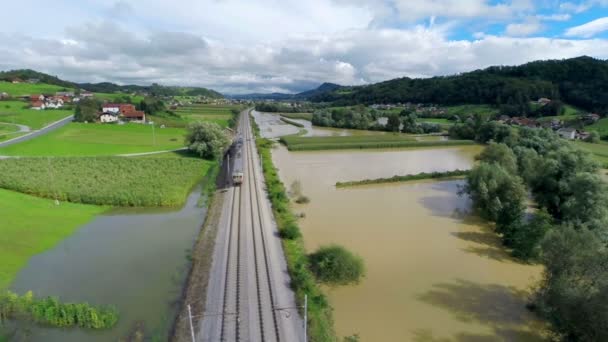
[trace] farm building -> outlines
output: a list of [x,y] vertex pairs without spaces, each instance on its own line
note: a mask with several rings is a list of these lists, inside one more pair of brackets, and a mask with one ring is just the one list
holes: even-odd
[[46,107],[43,101],[38,100],[36,101],[32,101],[31,104],[31,109],[38,110],[42,110],[46,108]]
[[571,140],[575,139],[577,134],[577,130],[573,128],[562,128],[556,131],[562,138],[566,139]]
[[118,114],[116,113],[107,112],[105,113],[101,113],[99,117],[100,122],[103,123],[111,123],[118,122]]

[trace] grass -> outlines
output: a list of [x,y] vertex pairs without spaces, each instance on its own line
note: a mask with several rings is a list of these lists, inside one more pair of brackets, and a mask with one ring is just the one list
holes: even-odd
[[120,125],[104,124],[71,123],[63,127],[34,139],[0,149],[0,155],[37,156],[94,156],[149,152],[153,151],[177,149],[184,146],[184,140],[185,130],[180,128],[164,128],[154,127],[155,140],[153,134],[153,129],[151,125],[131,124]]
[[122,102],[125,97],[129,97],[131,99],[131,103],[136,104],[141,102],[144,98],[144,96],[138,95],[133,95],[125,93],[94,93],[95,98],[101,99],[103,100],[107,100],[111,102]]
[[600,163],[604,168],[608,168],[608,142],[593,143],[589,143],[581,141],[573,141],[572,143],[585,150],[591,153],[596,161]]
[[26,264],[30,257],[51,248],[89,221],[96,215],[100,214],[107,209],[106,207],[67,203],[62,203],[58,206],[51,200],[43,199],[11,191],[0,189],[0,216],[2,220],[0,226],[0,274],[0,289],[7,288],[21,268]]
[[79,158],[67,157],[41,158],[13,158],[0,160],[0,187],[36,196],[78,203],[120,206],[177,206],[182,205],[191,189],[202,180],[214,162],[189,158],[136,158],[114,157],[85,157]]
[[8,134],[13,133],[19,131],[19,127],[18,127],[15,125],[3,123],[0,123],[0,135]]
[[[265,139],[259,139],[259,130],[252,117],[253,126],[257,137],[256,144],[262,157],[262,166],[267,188],[268,196],[271,202],[275,219],[282,237],[282,242],[291,282],[291,286],[295,293],[297,305],[302,308],[304,295],[308,295],[308,331],[309,341],[316,342],[332,341],[336,340],[333,324],[332,309],[310,269],[310,262],[297,224],[297,220],[290,207],[290,203],[285,188],[278,175],[277,169],[273,164],[271,154],[272,141]],[[291,231],[291,238],[287,238],[286,231]]]
[[0,81],[0,92],[5,92],[12,96],[19,96],[37,94],[54,94],[59,91],[74,91],[74,89],[68,89],[64,87],[53,85],[41,83],[34,84],[24,83],[19,83],[15,84],[8,82]]
[[299,123],[283,117],[280,117],[280,120],[285,123],[298,127],[302,128],[305,127],[303,124]]
[[185,120],[185,122],[200,121],[207,121],[216,123],[223,127],[228,127],[230,120],[233,117],[232,110],[241,108],[239,106],[225,105],[217,105],[198,104],[181,107],[173,111]]
[[496,115],[498,112],[498,108],[493,107],[489,105],[468,104],[464,105],[450,106],[442,107],[450,116],[457,115],[459,116],[462,115],[474,114],[475,113],[487,115],[488,117]]
[[593,131],[597,131],[600,135],[602,137],[608,137],[608,118],[602,118],[595,123],[591,125],[585,127],[586,130]]
[[298,119],[311,121],[313,116],[313,114],[311,113],[280,113],[280,115],[289,119]]
[[21,101],[0,101],[0,122],[21,124],[28,126],[33,129],[40,129],[52,123],[74,114],[73,110],[58,109],[40,110],[34,110],[27,108],[28,103]]
[[304,150],[321,150],[344,149],[390,148],[405,147],[422,147],[472,145],[476,143],[469,140],[424,141],[418,141],[410,136],[394,134],[387,135],[353,136],[306,137],[292,136],[286,136],[279,139],[287,146],[289,150],[299,151]]
[[424,172],[415,174],[400,176],[395,176],[388,178],[368,179],[359,181],[355,181],[337,182],[335,187],[344,187],[364,185],[375,184],[402,182],[430,179],[448,179],[464,177],[468,174],[469,170],[453,170],[455,171],[437,172],[426,173]]

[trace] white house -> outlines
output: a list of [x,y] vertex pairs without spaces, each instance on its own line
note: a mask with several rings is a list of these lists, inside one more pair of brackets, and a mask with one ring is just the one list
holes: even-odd
[[108,104],[104,104],[102,107],[102,112],[105,113],[119,114],[120,112],[121,106],[118,104],[114,104],[110,103]]
[[100,115],[99,119],[101,123],[113,123],[118,121],[118,113],[106,112]]
[[562,138],[571,140],[575,139],[577,134],[577,130],[573,128],[562,128],[558,130],[557,131],[557,132]]

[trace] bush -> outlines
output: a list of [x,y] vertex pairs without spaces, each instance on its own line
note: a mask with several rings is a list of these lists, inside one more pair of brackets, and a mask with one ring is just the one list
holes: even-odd
[[306,204],[310,202],[310,199],[306,196],[302,195],[297,198],[296,198],[295,202],[299,204]]
[[298,227],[295,223],[292,222],[287,224],[280,230],[280,234],[281,238],[292,240],[294,240],[302,236]]
[[322,282],[334,285],[346,285],[356,283],[364,276],[364,266],[362,258],[355,255],[343,247],[335,245],[321,247],[314,253],[310,255],[311,267],[318,279]]
[[230,143],[230,139],[224,132],[222,127],[215,123],[209,122],[194,122],[188,125],[188,132],[186,136],[185,142],[189,149],[203,158],[212,160],[221,158],[225,149]]

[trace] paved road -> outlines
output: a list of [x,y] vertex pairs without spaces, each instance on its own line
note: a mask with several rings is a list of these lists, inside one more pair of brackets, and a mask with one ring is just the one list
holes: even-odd
[[239,132],[244,137],[241,152],[244,159],[244,180],[242,186],[229,187],[220,221],[207,292],[205,312],[197,331],[197,341],[303,341],[303,329],[302,320],[297,312],[294,295],[289,286],[290,281],[278,232],[265,191],[264,182],[250,125],[248,112],[243,112],[241,116]]
[[41,129],[19,137],[2,142],[0,142],[0,147],[4,147],[32,139],[64,126],[73,120],[73,116],[70,116],[49,125]]

